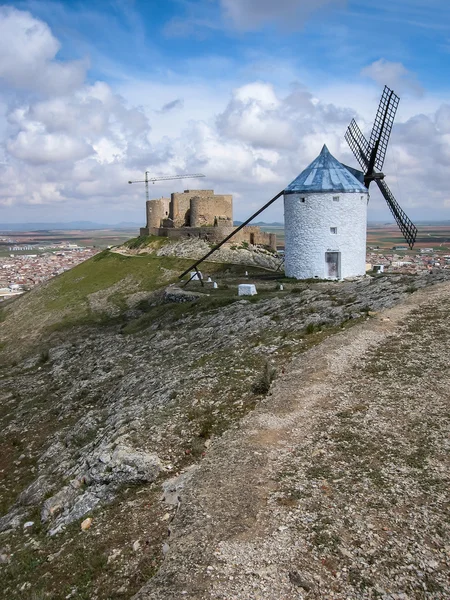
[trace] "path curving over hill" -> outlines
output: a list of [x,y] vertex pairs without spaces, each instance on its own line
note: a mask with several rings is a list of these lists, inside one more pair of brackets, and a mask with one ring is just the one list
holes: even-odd
[[227,432],[213,444],[194,476],[180,493],[181,503],[167,542],[165,560],[158,574],[133,599],[138,600],[205,599],[264,600],[371,598],[396,599],[442,599],[450,597],[449,571],[448,478],[450,351],[450,285],[446,283],[414,293],[408,300],[354,327],[337,334],[293,360],[277,380],[265,403],[245,418],[240,429]]

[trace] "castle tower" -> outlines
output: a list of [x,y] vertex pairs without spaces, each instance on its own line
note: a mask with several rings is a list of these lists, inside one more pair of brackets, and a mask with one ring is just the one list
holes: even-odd
[[335,279],[364,275],[366,260],[366,240],[368,189],[347,168],[333,157],[324,144],[321,154],[284,190],[285,229],[285,272],[287,276],[302,279],[310,278]]

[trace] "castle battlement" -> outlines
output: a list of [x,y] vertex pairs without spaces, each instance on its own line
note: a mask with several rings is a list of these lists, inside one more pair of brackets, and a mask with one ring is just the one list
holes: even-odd
[[[213,190],[186,190],[179,193],[172,193],[170,198],[164,198],[149,200],[146,204],[146,227],[140,229],[140,236],[153,235],[168,237],[176,239],[185,238],[200,238],[217,244],[233,231],[233,202],[231,194],[223,195],[216,195]],[[230,240],[230,244],[246,242],[252,245],[266,245],[276,250],[276,235],[263,232],[256,226],[249,226],[244,228]]]

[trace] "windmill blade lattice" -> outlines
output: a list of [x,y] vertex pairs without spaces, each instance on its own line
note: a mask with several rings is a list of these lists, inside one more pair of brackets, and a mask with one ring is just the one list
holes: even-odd
[[392,214],[396,220],[397,224],[409,246],[412,249],[415,242],[418,230],[397,202],[395,198],[384,180],[377,179],[376,182],[390,209]]
[[373,126],[369,142],[369,146],[371,150],[376,149],[376,154],[374,166],[377,170],[381,171],[384,163],[387,147],[399,101],[399,97],[385,85],[382,95]]
[[368,168],[369,162],[369,157],[371,150],[370,151],[369,143],[361,131],[355,120],[353,118],[345,134],[345,138],[351,149],[355,157],[358,161],[361,167],[365,170]]

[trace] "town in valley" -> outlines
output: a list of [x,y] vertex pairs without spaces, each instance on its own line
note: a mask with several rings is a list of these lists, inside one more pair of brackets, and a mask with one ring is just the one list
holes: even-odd
[[[49,231],[23,232],[0,231],[0,301],[20,295],[38,285],[70,269],[95,255],[104,249],[115,245],[119,245],[131,237],[137,237],[138,228],[104,229],[85,231]],[[438,269],[450,269],[450,225],[419,225],[419,236],[412,251],[402,240],[395,224],[377,225],[368,225],[366,264],[368,274],[383,273],[400,273],[413,275]],[[278,252],[282,260],[284,247],[284,230],[282,226],[261,225],[261,230],[270,233],[276,233]]]

